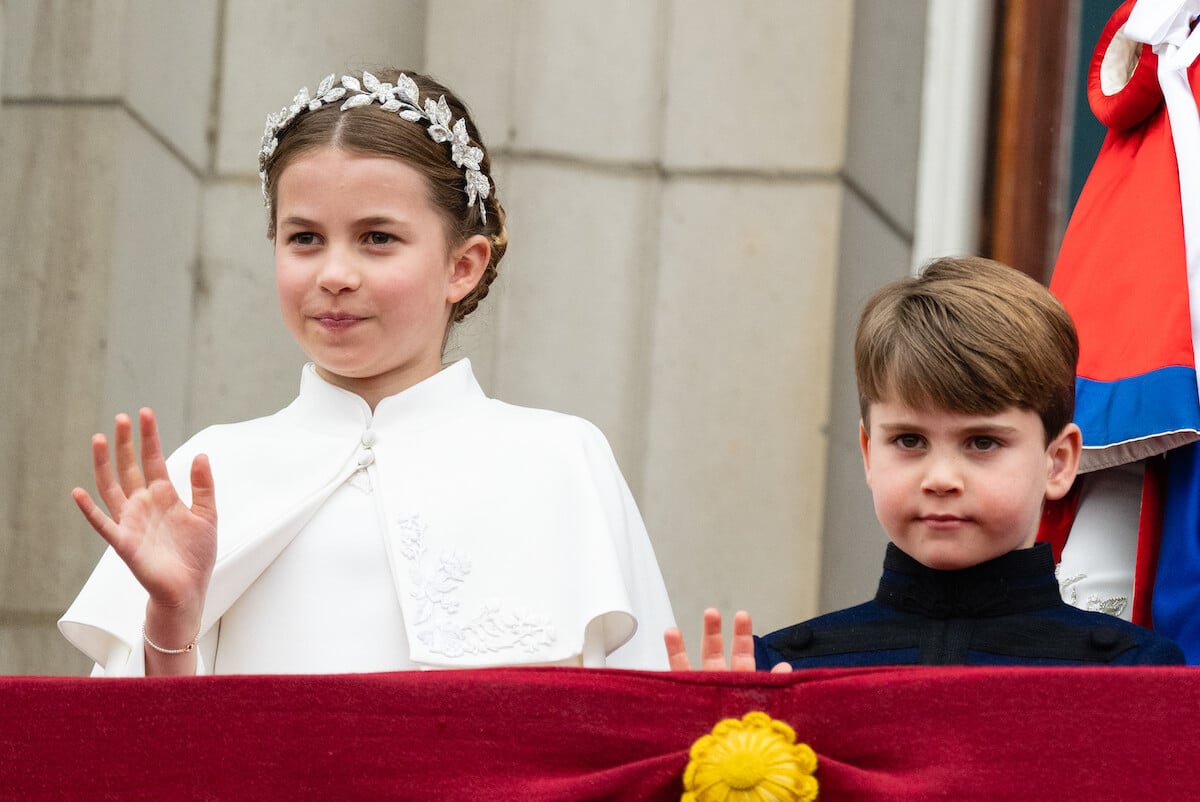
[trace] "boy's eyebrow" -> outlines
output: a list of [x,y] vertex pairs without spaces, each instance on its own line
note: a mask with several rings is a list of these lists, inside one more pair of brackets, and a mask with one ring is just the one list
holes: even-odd
[[306,228],[315,226],[316,225],[314,221],[298,216],[293,215],[282,219],[279,221],[279,225],[289,225]]
[[982,423],[963,427],[957,431],[963,434],[996,434],[1005,435],[1014,433],[1019,430],[1014,426],[999,424]]
[[919,425],[907,423],[902,421],[898,422],[881,422],[876,419],[876,424],[879,428],[888,431],[907,430],[920,429]]
[[[953,431],[959,434],[994,434],[1007,435],[1017,431],[1017,427],[1005,424],[986,422],[987,421],[959,427]],[[901,420],[892,422],[877,422],[878,427],[885,432],[922,431],[928,427],[912,422]]]

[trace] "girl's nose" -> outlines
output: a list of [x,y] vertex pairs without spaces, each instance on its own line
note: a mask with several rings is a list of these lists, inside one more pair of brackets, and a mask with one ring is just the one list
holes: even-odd
[[318,270],[316,278],[318,286],[323,290],[332,294],[356,290],[361,285],[361,276],[351,255],[337,249],[330,249]]

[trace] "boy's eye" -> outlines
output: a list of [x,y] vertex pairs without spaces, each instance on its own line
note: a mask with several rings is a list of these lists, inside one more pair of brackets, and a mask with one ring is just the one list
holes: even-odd
[[902,449],[913,449],[920,448],[923,443],[923,439],[920,435],[914,434],[899,434],[892,441]]
[[1000,443],[995,439],[988,436],[975,436],[970,439],[969,444],[972,449],[978,451],[990,451],[1000,447]]
[[302,247],[312,245],[316,243],[316,235],[311,232],[298,232],[289,236],[289,242]]

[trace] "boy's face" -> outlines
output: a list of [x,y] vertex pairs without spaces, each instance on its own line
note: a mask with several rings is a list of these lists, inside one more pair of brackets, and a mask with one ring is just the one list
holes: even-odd
[[1043,424],[1034,411],[1013,407],[992,415],[972,415],[936,409],[914,409],[900,403],[883,401],[870,404],[870,431],[860,426],[860,441],[868,485],[872,491],[876,513],[889,538],[903,551],[929,568],[948,570],[968,567],[1034,543],[1044,500],[1060,498],[1068,491],[1076,475],[1081,447],[1080,429],[1072,423],[1047,446]]

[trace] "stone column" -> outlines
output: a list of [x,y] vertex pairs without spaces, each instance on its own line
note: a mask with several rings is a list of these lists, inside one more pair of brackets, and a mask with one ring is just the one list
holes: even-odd
[[102,546],[69,499],[72,485],[91,485],[89,438],[97,430],[110,430],[113,414],[149,404],[161,415],[167,444],[177,443],[182,435],[189,373],[192,293],[217,15],[216,1],[191,3],[186,20],[159,2],[8,2],[5,7],[3,101],[0,111],[0,150],[4,155],[0,194],[0,232],[4,265],[0,278],[0,361],[7,377],[0,392],[0,506],[0,672],[77,672],[85,667],[52,626],[88,573]]

